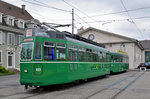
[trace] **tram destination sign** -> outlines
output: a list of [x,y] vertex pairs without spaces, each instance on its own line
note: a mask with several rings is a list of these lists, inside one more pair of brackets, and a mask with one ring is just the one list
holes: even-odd
[[26,37],[31,37],[32,35],[32,29],[28,29],[26,32]]
[[24,39],[23,42],[26,42],[33,41],[33,38],[26,38],[28,39]]

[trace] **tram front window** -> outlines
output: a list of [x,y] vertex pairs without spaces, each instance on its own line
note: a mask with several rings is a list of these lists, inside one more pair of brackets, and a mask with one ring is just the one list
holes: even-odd
[[21,56],[21,60],[31,60],[32,58],[33,47],[33,43],[24,43],[23,45],[22,43]]

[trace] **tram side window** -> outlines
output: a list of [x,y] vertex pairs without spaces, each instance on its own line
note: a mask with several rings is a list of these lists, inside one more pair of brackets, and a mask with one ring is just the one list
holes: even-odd
[[102,52],[100,52],[98,53],[99,61],[99,62],[103,62],[103,57]]
[[35,48],[35,59],[42,59],[42,44],[38,42],[37,41]]
[[103,56],[104,62],[108,62],[107,61],[106,53],[103,53]]
[[56,46],[56,59],[60,61],[62,61],[66,60],[66,44],[64,43],[57,43]]
[[78,47],[75,45],[69,45],[69,60],[72,61],[77,61],[77,59],[78,51],[77,53]]
[[106,55],[107,59],[107,62],[110,62],[110,54],[108,52]]
[[85,61],[85,48],[81,47],[79,47],[78,54],[79,61]]
[[94,49],[92,55],[93,53],[92,57],[93,55],[93,60],[94,62],[98,62],[99,61],[98,58],[98,52],[95,50]]
[[114,55],[113,58],[114,62],[122,62],[124,60],[122,58],[124,57],[120,56]]
[[125,57],[123,57],[123,63],[126,63],[127,62],[127,58]]
[[114,55],[113,58],[113,62],[118,62],[118,56]]
[[86,49],[86,61],[91,62],[93,60],[92,57],[93,59],[92,54],[92,49]]
[[45,42],[44,47],[44,59],[47,60],[55,60],[55,52],[54,43],[52,42]]
[[117,62],[122,62],[122,56],[118,56]]
[[120,62],[123,62],[123,58],[124,57],[120,56]]

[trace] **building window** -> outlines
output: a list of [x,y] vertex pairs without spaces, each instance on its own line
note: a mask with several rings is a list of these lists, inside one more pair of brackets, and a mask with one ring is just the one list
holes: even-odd
[[2,64],[2,51],[0,49],[0,64]]
[[7,39],[6,32],[3,32],[2,35],[3,36],[2,39],[2,44],[7,44]]
[[92,34],[91,33],[88,37],[89,40],[94,40],[95,36]]
[[19,20],[18,23],[18,27],[20,28],[24,28],[24,21],[23,20]]
[[7,39],[8,43],[6,44],[11,45],[15,45],[15,35],[12,33],[8,33],[8,38],[7,36],[8,41]]
[[126,49],[125,48],[125,44],[121,44],[120,46],[120,50],[125,51]]
[[0,23],[2,23],[2,13],[0,13]]
[[20,28],[24,28],[24,23],[22,22],[20,22]]
[[7,37],[6,39],[6,33],[1,31],[0,32],[0,44],[6,44],[6,41]]
[[16,40],[15,38],[16,42],[16,45],[21,45],[21,40],[23,36],[21,35],[16,35]]
[[12,18],[8,18],[8,25],[13,26],[14,26],[14,19]]
[[145,62],[150,62],[150,51],[145,51]]

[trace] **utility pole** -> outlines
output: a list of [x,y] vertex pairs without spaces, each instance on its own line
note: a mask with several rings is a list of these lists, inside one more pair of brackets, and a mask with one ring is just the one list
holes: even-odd
[[74,9],[72,9],[72,34],[74,34]]

